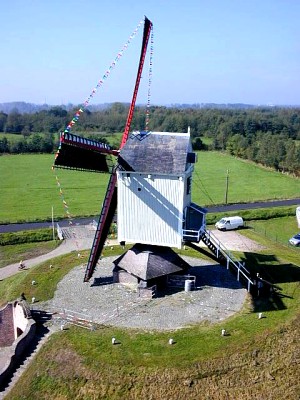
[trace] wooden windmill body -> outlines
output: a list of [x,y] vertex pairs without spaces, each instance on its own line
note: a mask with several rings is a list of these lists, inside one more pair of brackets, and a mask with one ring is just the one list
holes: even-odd
[[[190,212],[191,204],[191,188],[192,174],[196,157],[192,150],[191,142],[189,133],[168,133],[154,132],[146,133],[134,132],[129,137],[119,156],[119,163],[122,168],[117,172],[118,180],[118,238],[119,242],[139,243],[162,246],[181,248],[184,234],[188,228],[186,220]],[[205,213],[204,209],[198,214],[201,221],[201,227],[197,226],[198,230],[204,227],[205,221],[203,217]]]

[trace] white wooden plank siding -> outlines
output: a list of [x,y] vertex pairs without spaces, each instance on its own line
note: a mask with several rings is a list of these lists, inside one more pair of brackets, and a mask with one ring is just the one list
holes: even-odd
[[184,179],[177,176],[153,175],[141,174],[132,172],[128,173],[118,172],[118,240],[133,243],[142,243],[180,248],[182,237],[182,212],[184,208],[185,186]]

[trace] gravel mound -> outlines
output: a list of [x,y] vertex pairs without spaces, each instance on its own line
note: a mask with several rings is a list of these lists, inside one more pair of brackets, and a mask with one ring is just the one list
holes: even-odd
[[188,292],[169,289],[159,297],[151,300],[140,298],[137,288],[112,283],[113,260],[117,257],[108,257],[101,260],[90,282],[83,283],[84,269],[83,265],[76,267],[62,279],[52,300],[39,304],[38,308],[54,312],[59,312],[67,310],[77,317],[91,320],[95,323],[113,326],[132,328],[139,328],[145,330],[173,330],[206,321],[214,323],[224,320],[241,309],[245,300],[247,292],[226,268],[212,262],[188,257],[183,257],[191,266],[189,273],[196,276],[196,286],[194,290]]

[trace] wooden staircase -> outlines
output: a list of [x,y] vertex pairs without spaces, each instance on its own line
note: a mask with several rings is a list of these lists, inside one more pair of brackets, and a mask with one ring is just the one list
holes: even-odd
[[[200,240],[202,240],[206,245],[213,255],[213,258],[221,264],[226,266],[226,268],[237,274],[237,280],[242,282],[246,287],[249,293],[251,290],[251,285],[255,284],[254,280],[252,279],[249,271],[245,268],[244,264],[237,260],[222,244],[210,231],[203,230]],[[188,241],[184,244],[200,252],[203,251],[195,242],[190,242]]]

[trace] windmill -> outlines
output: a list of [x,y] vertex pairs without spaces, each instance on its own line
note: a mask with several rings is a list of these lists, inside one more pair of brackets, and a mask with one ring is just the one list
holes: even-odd
[[191,202],[192,177],[196,155],[192,149],[190,132],[184,133],[137,131],[130,132],[132,119],[152,25],[151,21],[145,18],[143,38],[140,58],[134,90],[119,151],[113,150],[107,145],[66,132],[61,135],[59,149],[56,156],[54,167],[75,169],[111,173],[108,184],[84,277],[85,282],[89,281],[93,274],[107,238],[110,226],[117,208],[118,228],[118,240],[120,244],[132,243],[133,247],[115,261],[114,277],[116,282],[121,282],[125,270],[127,278],[133,276],[135,280],[145,286],[150,285],[155,279],[176,273],[183,274],[189,266],[171,248],[180,249],[184,243],[198,249],[197,243],[202,239],[218,258],[225,257],[219,251],[219,245],[213,243],[211,236],[206,233],[206,210]]

